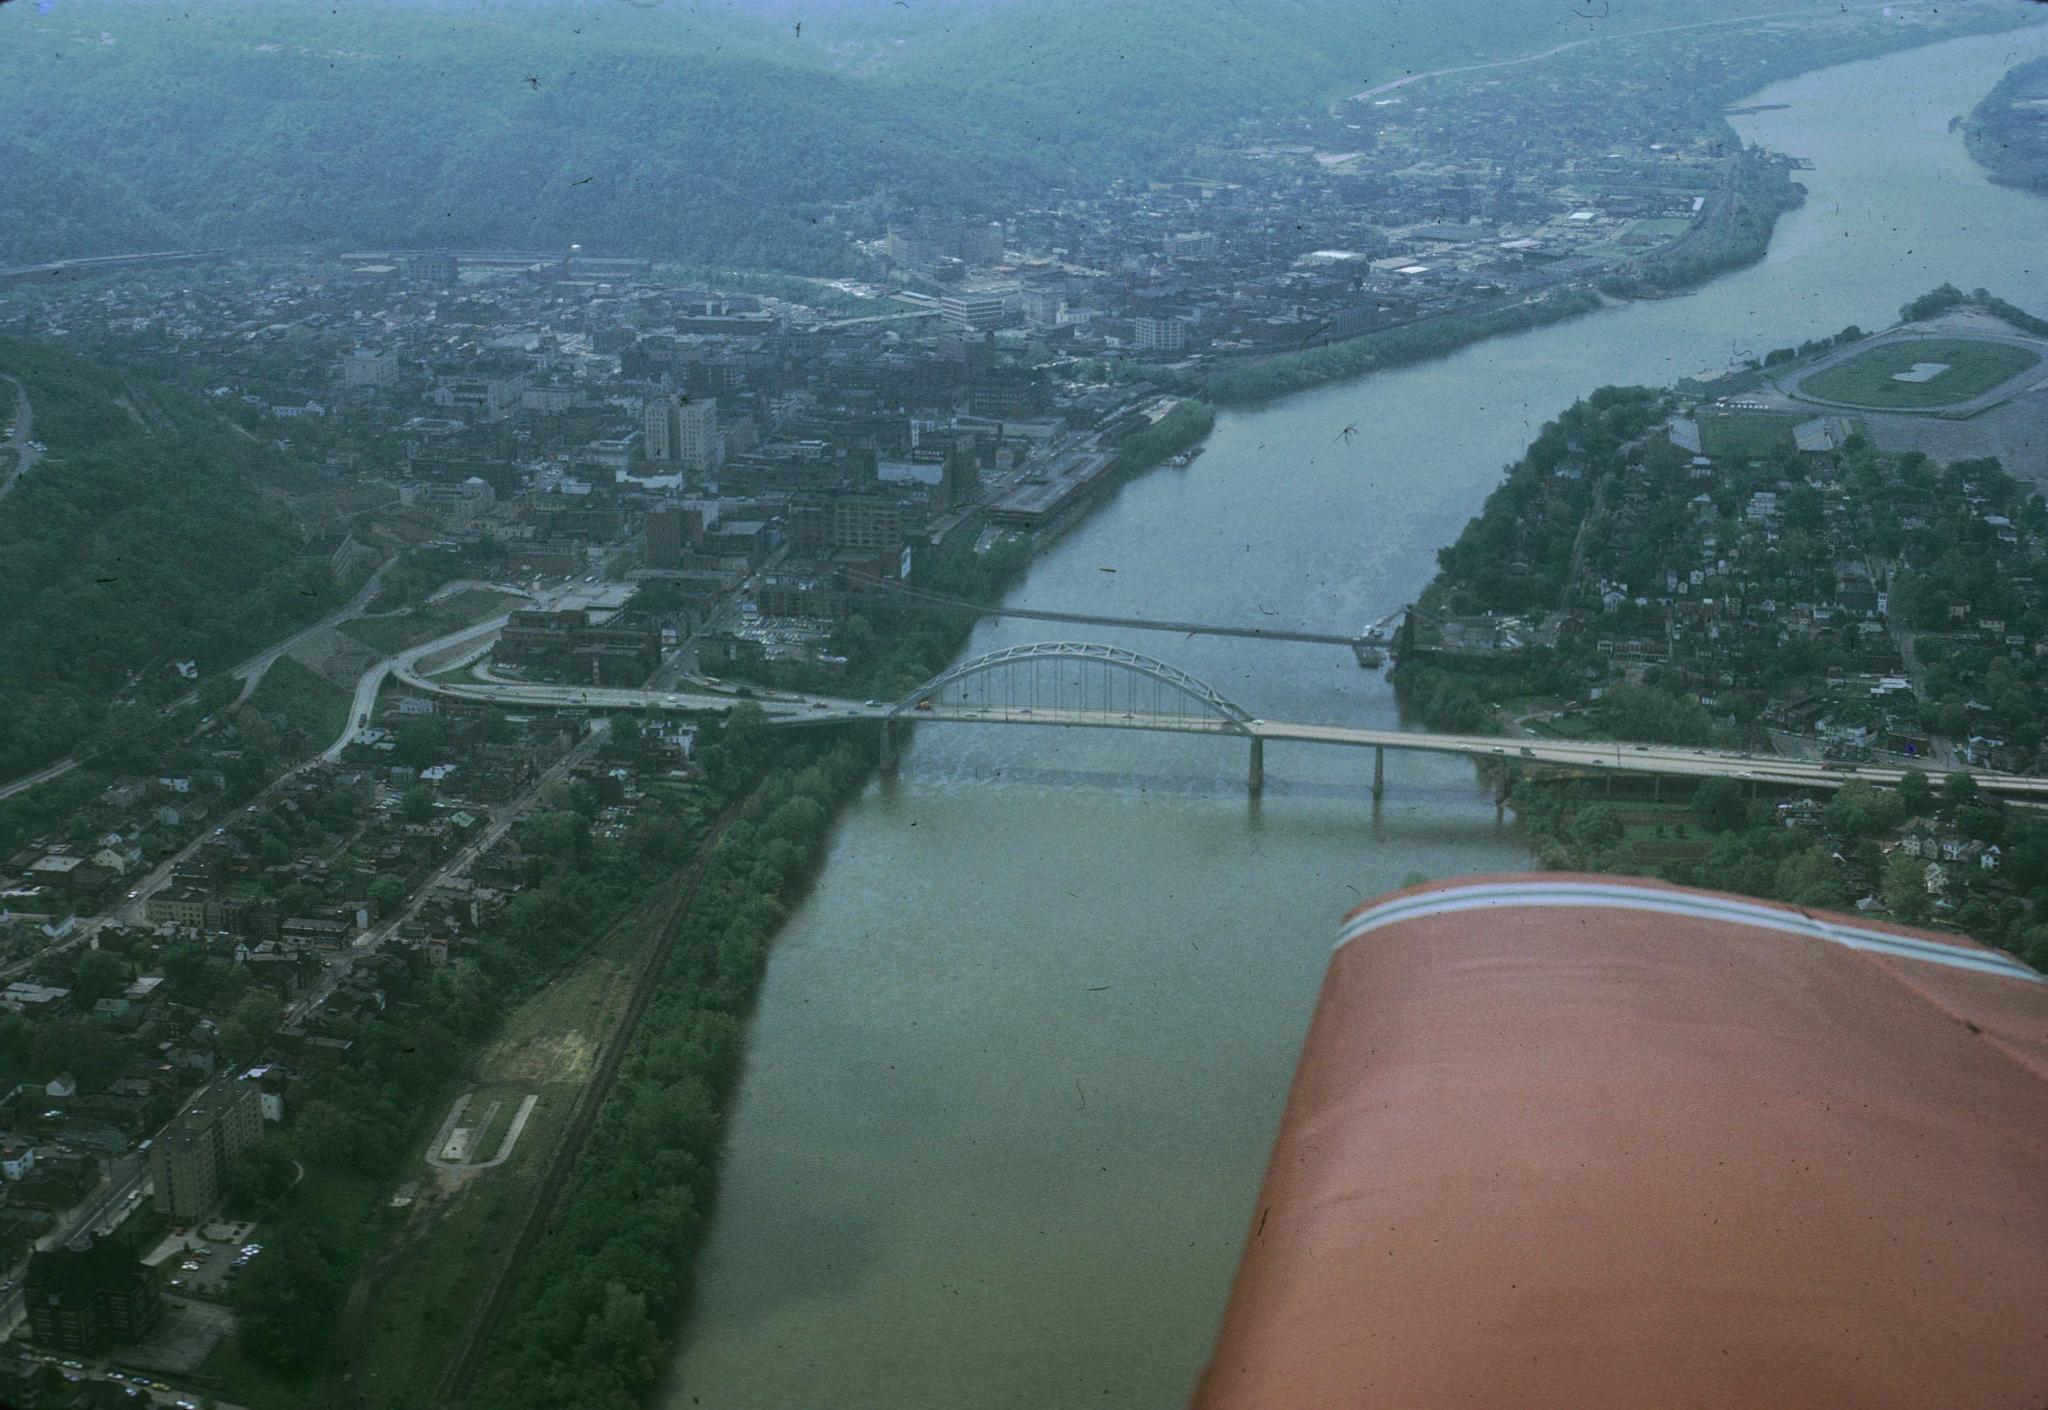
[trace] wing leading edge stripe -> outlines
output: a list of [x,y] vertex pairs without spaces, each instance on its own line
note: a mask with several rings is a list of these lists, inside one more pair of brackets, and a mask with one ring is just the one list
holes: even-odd
[[1588,884],[1493,883],[1426,893],[1382,903],[1354,916],[1340,932],[1337,948],[1370,931],[1409,919],[1513,905],[1625,909],[1721,921],[1829,942],[1850,949],[1910,959],[2036,983],[2044,979],[2018,961],[1997,953],[1860,928],[1834,925],[1793,912],[1716,898],[1635,887]]

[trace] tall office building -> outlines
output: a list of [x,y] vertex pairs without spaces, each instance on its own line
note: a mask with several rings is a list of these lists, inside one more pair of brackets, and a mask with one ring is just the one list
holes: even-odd
[[716,398],[684,398],[677,407],[675,459],[688,469],[701,472],[716,469],[722,462],[722,444],[719,433]]
[[1187,324],[1179,318],[1139,315],[1135,320],[1135,341],[1138,351],[1183,351],[1187,342]]
[[714,397],[669,396],[648,400],[643,411],[643,450],[647,461],[675,465],[700,474],[717,468],[723,461],[723,443],[718,430],[717,402]]
[[673,411],[675,398],[671,397],[649,398],[643,410],[642,445],[645,458],[651,462],[670,463],[674,457]]

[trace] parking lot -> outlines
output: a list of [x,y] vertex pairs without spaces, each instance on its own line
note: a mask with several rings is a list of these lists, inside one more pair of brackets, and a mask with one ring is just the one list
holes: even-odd
[[244,1269],[262,1253],[253,1223],[241,1223],[190,1231],[184,1237],[184,1248],[164,1260],[171,1268],[170,1288],[183,1293],[210,1298],[226,1298]]

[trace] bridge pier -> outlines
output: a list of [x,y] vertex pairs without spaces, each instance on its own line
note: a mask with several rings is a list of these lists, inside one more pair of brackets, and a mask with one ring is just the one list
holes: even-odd
[[879,767],[884,774],[895,774],[898,763],[898,752],[895,734],[896,727],[893,721],[885,719],[881,722],[879,732]]
[[1262,792],[1263,784],[1263,739],[1255,736],[1251,739],[1248,776],[1248,787],[1250,792],[1255,795]]
[[1384,746],[1374,746],[1374,770],[1370,796],[1376,802],[1383,798],[1384,790]]

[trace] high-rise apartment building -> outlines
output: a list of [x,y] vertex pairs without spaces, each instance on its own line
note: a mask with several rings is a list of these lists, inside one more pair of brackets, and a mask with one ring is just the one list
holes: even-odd
[[260,1137],[262,1124],[260,1093],[253,1083],[235,1081],[219,1083],[202,1093],[156,1139],[149,1150],[157,1207],[175,1222],[190,1223],[208,1218],[218,1209],[224,1197],[227,1177],[239,1155]]

